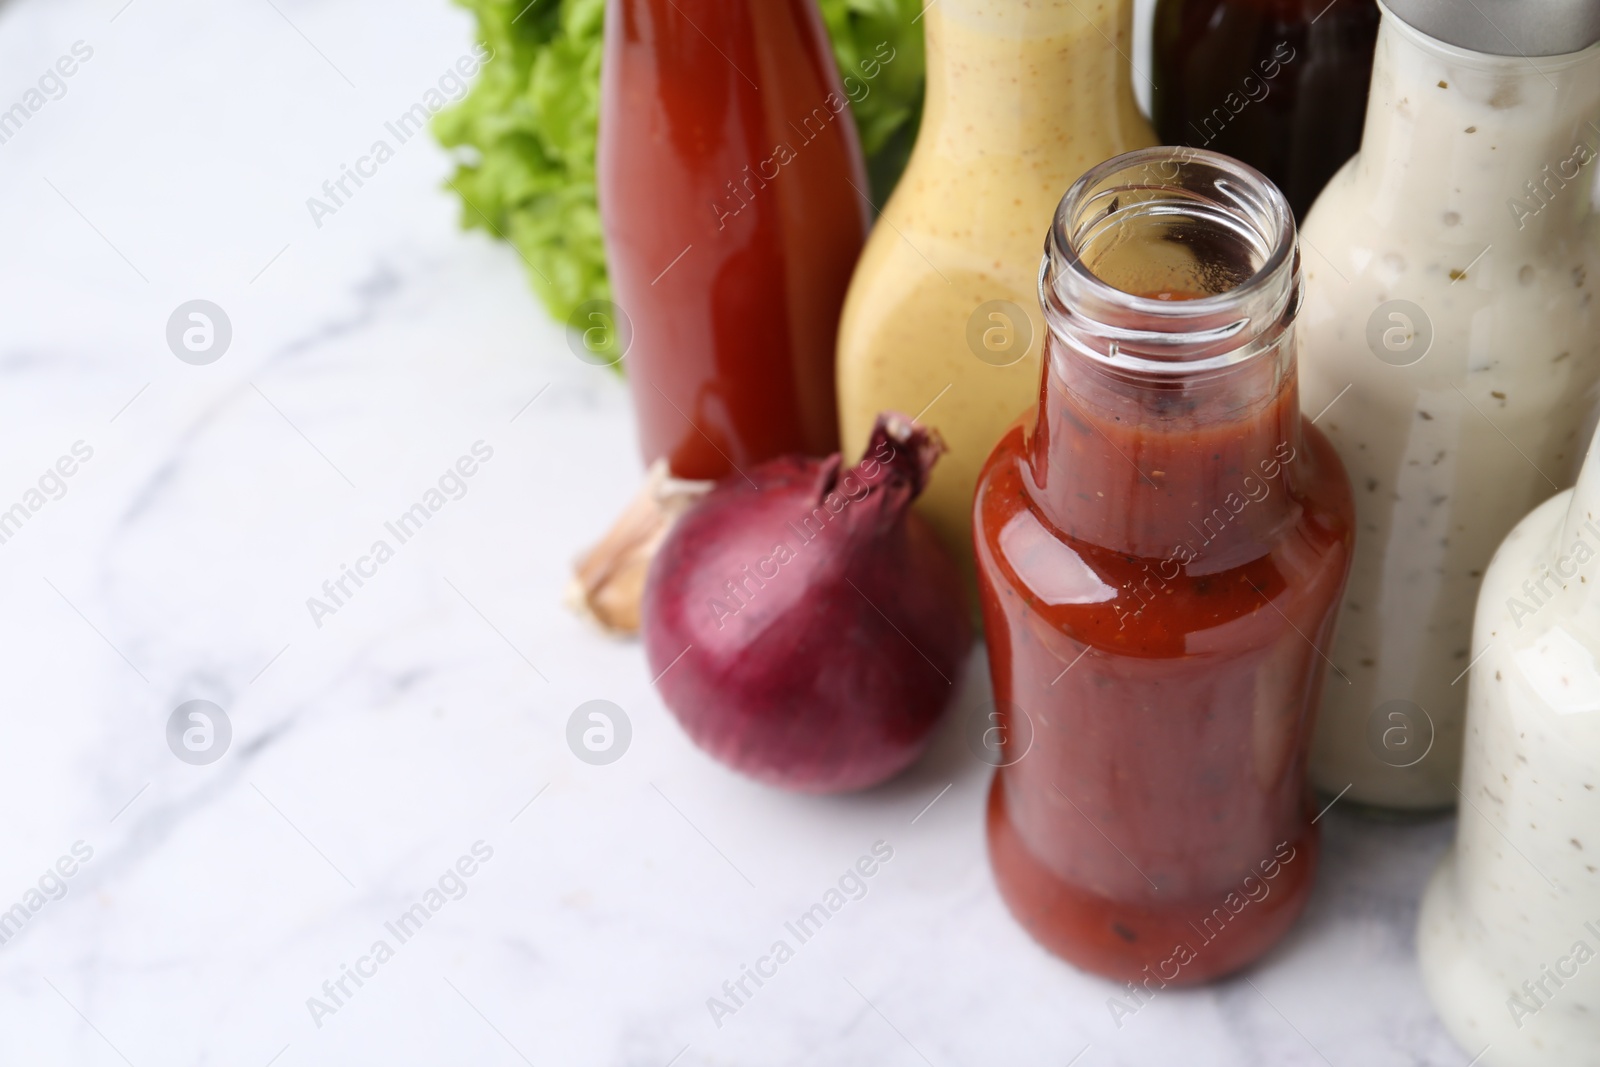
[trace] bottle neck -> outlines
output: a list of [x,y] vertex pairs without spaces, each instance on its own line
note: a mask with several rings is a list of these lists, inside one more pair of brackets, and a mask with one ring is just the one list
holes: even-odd
[[1294,512],[1290,475],[1302,447],[1293,328],[1303,289],[1292,217],[1281,193],[1258,173],[1226,156],[1188,149],[1164,148],[1131,153],[1093,168],[1064,197],[1048,241],[1040,289],[1049,330],[1045,371],[1029,447],[1030,491],[1037,510],[1063,533],[1089,544],[1199,574],[1223,570],[1259,556]]
[[[1085,0],[937,0],[926,9],[927,100],[922,127],[939,138],[941,153],[963,156],[993,152],[1016,153],[1019,147],[1049,149],[1044,131],[1079,128],[1083,122],[1098,128],[1121,121],[1119,116],[1138,113],[1131,89],[1132,0],[1089,3]],[[1138,143],[1131,135],[1120,143]]]
[[1356,180],[1365,187],[1364,203],[1379,221],[1415,231],[1420,224],[1446,242],[1495,244],[1503,248],[1538,246],[1570,237],[1594,213],[1595,160],[1600,151],[1600,45],[1574,55],[1530,58],[1493,56],[1463,50],[1429,37],[1385,10],[1380,29],[1361,151],[1356,160]]
[[1600,644],[1600,457],[1593,439],[1555,541],[1535,564],[1531,578],[1518,595],[1525,596],[1524,609],[1530,604],[1537,608],[1533,627],[1517,626],[1518,636],[1528,641],[1557,624],[1576,625]]

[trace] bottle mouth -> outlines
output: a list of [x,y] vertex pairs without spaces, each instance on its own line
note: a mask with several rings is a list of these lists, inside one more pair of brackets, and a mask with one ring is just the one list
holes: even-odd
[[1281,192],[1260,172],[1221,153],[1180,147],[1158,147],[1127,153],[1100,164],[1080,177],[1061,200],[1048,236],[1040,276],[1041,304],[1053,335],[1070,348],[1111,367],[1148,374],[1189,375],[1239,363],[1273,346],[1292,318],[1300,298],[1298,245],[1292,212]]

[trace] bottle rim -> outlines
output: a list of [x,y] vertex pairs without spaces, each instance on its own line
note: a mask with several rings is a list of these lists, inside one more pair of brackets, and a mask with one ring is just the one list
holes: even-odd
[[[1254,167],[1215,151],[1177,146],[1161,146],[1125,153],[1091,168],[1071,186],[1059,204],[1046,240],[1039,278],[1040,300],[1052,335],[1073,350],[1111,368],[1148,375],[1187,376],[1238,364],[1275,346],[1294,319],[1302,294],[1297,232],[1291,207],[1279,189]],[[1187,218],[1196,229],[1247,248],[1253,270],[1219,291],[1190,299],[1161,299],[1120,289],[1098,274],[1091,261],[1118,229],[1176,216]]]

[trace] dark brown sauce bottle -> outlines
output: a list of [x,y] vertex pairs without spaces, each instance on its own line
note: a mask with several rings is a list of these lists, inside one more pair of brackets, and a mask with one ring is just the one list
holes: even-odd
[[1163,143],[1207,148],[1234,156],[1263,172],[1282,189],[1299,221],[1327,182],[1360,145],[1379,16],[1375,0],[1159,0],[1154,25],[1154,123]]

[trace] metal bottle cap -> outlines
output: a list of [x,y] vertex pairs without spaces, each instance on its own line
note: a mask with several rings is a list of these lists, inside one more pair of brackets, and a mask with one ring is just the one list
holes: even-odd
[[1549,56],[1578,52],[1600,40],[1600,0],[1382,0],[1390,12],[1418,30],[1445,43],[1486,54],[1508,56]]

